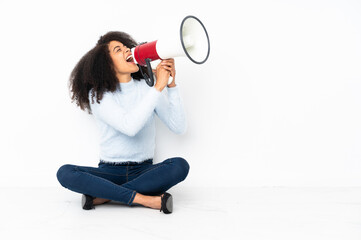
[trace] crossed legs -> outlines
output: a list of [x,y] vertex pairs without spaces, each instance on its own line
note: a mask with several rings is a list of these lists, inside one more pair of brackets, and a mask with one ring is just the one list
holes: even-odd
[[161,203],[161,194],[185,179],[189,171],[189,164],[182,158],[171,158],[157,164],[135,167],[133,171],[127,167],[118,168],[114,167],[106,168],[98,168],[84,167],[68,164],[60,167],[57,173],[57,177],[62,186],[76,192],[90,195],[97,197],[92,201],[95,205],[104,203],[113,200],[122,202],[131,205],[135,203],[151,208],[160,209]]

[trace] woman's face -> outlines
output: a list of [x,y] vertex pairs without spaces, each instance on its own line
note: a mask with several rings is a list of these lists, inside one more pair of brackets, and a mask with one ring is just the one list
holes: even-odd
[[119,76],[120,75],[126,75],[139,71],[139,67],[135,64],[130,49],[118,41],[112,41],[108,44],[108,48],[110,52],[110,55],[112,59],[116,74]]

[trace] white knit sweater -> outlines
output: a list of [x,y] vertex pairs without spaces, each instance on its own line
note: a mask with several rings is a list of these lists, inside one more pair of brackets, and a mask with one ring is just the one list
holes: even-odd
[[91,99],[91,91],[89,92],[90,106],[100,133],[100,160],[107,162],[124,162],[128,161],[141,162],[148,159],[153,158],[155,146],[155,127],[154,114],[156,114],[166,126],[176,134],[183,134],[186,130],[186,122],[184,110],[178,87],[168,88],[168,96],[163,89],[161,93],[153,87],[149,87],[144,80],[139,81],[131,79],[129,83],[119,83],[120,89],[112,93],[108,92],[104,93],[103,97],[99,105],[94,97],[93,105]]

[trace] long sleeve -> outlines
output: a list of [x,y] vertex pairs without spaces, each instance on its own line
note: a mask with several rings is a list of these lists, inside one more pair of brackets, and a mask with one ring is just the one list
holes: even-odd
[[177,134],[183,134],[186,132],[187,126],[186,118],[182,100],[180,96],[178,86],[172,88],[168,88],[168,99],[163,92],[162,95],[156,106],[155,111],[158,116],[165,125],[172,131]]
[[128,111],[123,108],[117,103],[112,94],[108,92],[104,95],[102,100],[98,103],[91,104],[91,108],[93,115],[106,123],[120,132],[127,135],[131,137],[136,135],[144,126],[146,122],[152,114],[156,106],[161,95],[159,91],[152,87],[147,93],[140,102],[129,110]]

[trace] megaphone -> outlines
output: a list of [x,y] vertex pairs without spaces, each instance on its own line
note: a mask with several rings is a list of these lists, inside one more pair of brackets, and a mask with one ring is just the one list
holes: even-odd
[[135,63],[147,67],[148,75],[143,73],[141,67],[140,69],[148,85],[153,87],[154,83],[153,73],[150,62],[155,60],[186,56],[194,63],[198,64],[202,64],[206,62],[209,56],[210,48],[209,36],[202,22],[194,16],[187,16],[182,21],[180,27],[180,36],[172,36],[147,43],[143,43],[131,49],[131,50]]

